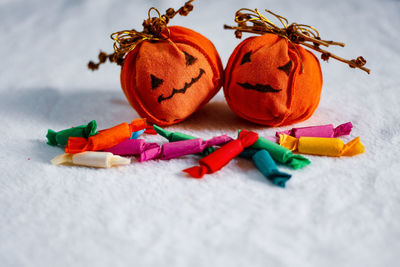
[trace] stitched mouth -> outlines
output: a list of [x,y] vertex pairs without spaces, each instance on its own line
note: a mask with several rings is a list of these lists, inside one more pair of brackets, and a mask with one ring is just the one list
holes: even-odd
[[265,93],[269,92],[276,93],[280,92],[282,89],[275,89],[269,85],[265,85],[259,84],[253,85],[247,82],[245,83],[238,83],[240,82],[236,83],[243,88],[247,90],[254,90],[260,92]]
[[192,80],[188,83],[186,82],[183,88],[179,89],[177,89],[173,88],[172,92],[169,96],[165,97],[162,95],[161,95],[157,98],[160,105],[162,101],[170,99],[176,94],[180,93],[183,94],[195,83],[200,79],[205,72],[201,67],[199,75],[191,79]]

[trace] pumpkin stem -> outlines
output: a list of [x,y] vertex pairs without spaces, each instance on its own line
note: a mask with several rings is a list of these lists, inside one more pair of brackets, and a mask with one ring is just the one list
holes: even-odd
[[[110,38],[114,40],[114,53],[108,54],[101,51],[98,56],[99,62],[97,63],[90,61],[87,67],[93,71],[99,69],[100,65],[105,63],[107,59],[112,63],[122,66],[126,55],[136,47],[140,43],[143,41],[148,40],[156,41],[169,39],[170,33],[167,25],[171,19],[175,17],[178,14],[182,16],[188,15],[193,9],[192,2],[195,0],[188,0],[181,8],[176,11],[172,8],[166,9],[166,14],[162,15],[160,13],[157,9],[153,7],[148,10],[148,17],[143,23],[143,31],[140,32],[133,29],[131,30],[125,30],[112,33]],[[157,13],[157,17],[151,17],[151,12],[153,11]]]
[[[314,27],[305,24],[289,23],[287,19],[267,9],[265,11],[276,18],[283,26],[279,27],[258,11],[257,9],[254,10],[243,8],[237,11],[235,15],[235,21],[239,26],[232,26],[224,25],[224,29],[230,29],[235,30],[235,34],[236,38],[240,39],[243,32],[253,33],[262,35],[266,33],[270,33],[278,35],[283,38],[287,39],[291,43],[293,43],[307,47],[321,53],[321,57],[325,62],[332,58],[347,64],[352,68],[358,68],[370,74],[370,69],[364,67],[366,60],[361,56],[356,59],[348,60],[337,56],[325,50],[320,48],[320,46],[328,47],[331,45],[335,45],[343,47],[346,45],[340,42],[321,40],[319,33]],[[295,51],[299,54],[298,50]]]

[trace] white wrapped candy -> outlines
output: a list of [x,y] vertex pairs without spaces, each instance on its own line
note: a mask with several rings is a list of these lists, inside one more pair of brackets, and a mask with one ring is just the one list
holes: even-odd
[[116,165],[125,165],[130,164],[130,159],[121,157],[120,156],[116,156],[109,152],[100,152],[88,151],[84,152],[75,154],[62,154],[52,159],[51,162],[54,165],[69,163],[69,164],[101,168],[109,168]]

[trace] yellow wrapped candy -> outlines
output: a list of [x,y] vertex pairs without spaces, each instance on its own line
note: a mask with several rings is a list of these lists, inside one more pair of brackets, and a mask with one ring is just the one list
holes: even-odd
[[366,152],[365,149],[360,140],[360,136],[345,144],[342,140],[338,138],[330,138],[308,137],[303,137],[297,138],[287,135],[280,135],[280,139],[279,141],[280,145],[286,148],[299,153],[304,154],[327,156],[337,157],[344,156],[352,156]]

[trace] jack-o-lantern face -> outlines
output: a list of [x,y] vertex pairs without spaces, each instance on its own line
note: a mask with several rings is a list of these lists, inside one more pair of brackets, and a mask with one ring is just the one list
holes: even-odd
[[[142,117],[146,117],[150,121],[162,125],[167,125],[179,122],[186,118],[211,99],[222,85],[221,75],[222,71],[222,65],[216,51],[211,42],[199,34],[187,29],[175,26],[170,28],[170,39],[165,41],[143,42],[133,51],[128,54],[121,73],[121,84],[128,99]],[[195,44],[190,38],[198,40]]]
[[[266,34],[261,36],[248,38],[237,47],[231,56],[225,71],[225,78],[224,91],[227,102],[233,111],[240,116],[250,121],[265,125],[275,126],[288,124],[308,118],[318,105],[322,84],[322,77],[318,61],[312,53],[298,46],[298,51],[285,39],[273,34]],[[304,69],[301,74],[301,61]]]

